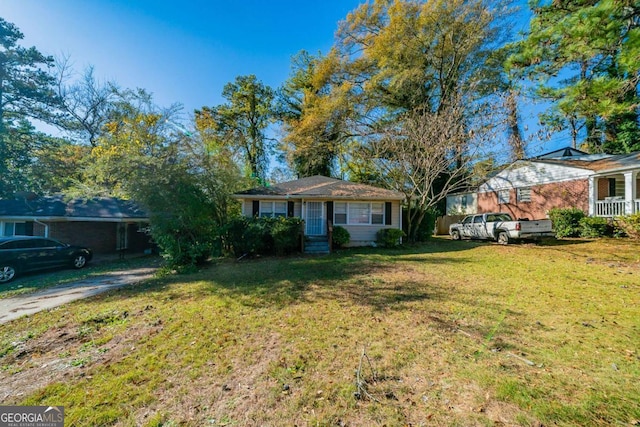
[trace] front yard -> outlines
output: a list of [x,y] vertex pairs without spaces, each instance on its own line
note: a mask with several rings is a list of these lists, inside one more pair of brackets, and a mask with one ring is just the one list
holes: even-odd
[[299,257],[223,262],[193,275],[161,278],[0,326],[0,404],[65,405],[66,425],[366,426],[435,425],[458,426],[640,425],[640,244],[626,240],[566,241],[545,245],[501,245],[437,239],[423,246],[393,251],[360,248],[317,258]]

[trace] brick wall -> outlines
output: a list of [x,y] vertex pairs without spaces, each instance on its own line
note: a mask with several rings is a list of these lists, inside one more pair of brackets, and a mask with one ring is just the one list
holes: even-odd
[[588,180],[584,179],[529,187],[531,190],[531,202],[517,202],[517,189],[510,189],[509,204],[498,204],[498,196],[496,192],[478,193],[478,213],[495,212],[508,212],[515,218],[541,219],[545,218],[549,209],[556,208],[571,208],[576,207],[583,210],[586,214],[588,211]]
[[[97,222],[49,222],[49,237],[74,245],[85,246],[91,249],[96,254],[110,254],[118,252],[117,230],[121,223]],[[152,247],[149,237],[146,234],[138,232],[138,224],[125,224],[128,228],[128,253],[138,253],[143,251]],[[34,223],[34,235],[44,236],[44,227],[40,224]]]

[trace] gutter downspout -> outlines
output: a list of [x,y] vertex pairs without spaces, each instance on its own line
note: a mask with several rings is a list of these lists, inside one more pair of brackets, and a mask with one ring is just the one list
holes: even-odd
[[45,231],[44,232],[44,237],[48,238],[49,236],[49,225],[40,221],[39,220],[34,218],[33,220],[34,222],[43,226]]

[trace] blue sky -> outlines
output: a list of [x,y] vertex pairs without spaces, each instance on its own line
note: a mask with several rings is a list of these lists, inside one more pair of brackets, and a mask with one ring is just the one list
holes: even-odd
[[[0,0],[0,16],[13,23],[24,33],[23,46],[34,46],[44,53],[56,56],[69,56],[76,70],[80,72],[91,64],[98,78],[115,81],[123,88],[143,88],[153,93],[155,102],[163,108],[175,103],[183,104],[185,119],[197,108],[224,103],[221,94],[224,85],[241,75],[254,74],[264,83],[276,89],[289,77],[291,57],[301,50],[326,53],[333,44],[338,22],[365,0],[185,0],[181,2],[174,0]],[[557,135],[552,142],[533,141],[529,147],[529,154],[534,155],[570,144],[567,136]],[[537,127],[536,115],[543,107],[528,104],[522,114],[531,135]],[[526,29],[526,19],[514,23],[514,32]]]
[[220,1],[188,0],[182,1],[164,0],[1,0],[0,16],[13,23],[24,33],[23,46],[34,46],[44,53],[56,56],[69,55],[76,71],[80,71],[92,64],[98,77],[116,81],[121,87],[141,87],[153,93],[157,104],[165,106],[178,102],[184,105],[186,114],[205,105],[222,104],[221,94],[223,86],[240,75],[255,74],[262,82],[275,88],[289,76],[291,56],[304,49],[312,53],[327,52],[333,43],[333,38],[338,22],[359,5],[360,0],[240,0]]

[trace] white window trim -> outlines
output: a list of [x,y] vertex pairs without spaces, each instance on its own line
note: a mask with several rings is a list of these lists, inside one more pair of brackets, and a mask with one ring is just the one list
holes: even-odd
[[[508,189],[504,189],[502,190],[498,190],[497,194],[498,204],[509,204],[510,202],[510,190]],[[506,193],[506,197],[501,196]]]
[[[334,202],[334,208],[333,216],[332,220],[334,225],[347,226],[384,226],[386,223],[386,213],[385,202]],[[351,223],[350,210],[350,204],[368,204],[368,223]],[[344,203],[346,206],[346,223],[336,223],[335,219],[336,215],[336,211],[335,206],[338,203]],[[382,222],[377,224],[372,223],[372,204],[382,204]]]
[[[259,211],[258,215],[259,217],[263,217],[263,205],[265,205],[270,204],[271,206],[270,216],[269,217],[273,218],[277,217],[276,213],[284,214],[280,216],[287,217],[288,212],[287,211],[288,209],[287,202],[282,200],[278,201],[279,200],[273,201],[266,201],[260,200],[259,203]],[[276,212],[276,203],[284,203],[284,211],[282,212]]]
[[[0,236],[5,237],[11,237],[16,236],[15,231],[16,233],[16,225],[19,224],[26,224],[26,221],[0,221]],[[6,235],[4,234],[5,230],[5,224],[9,224],[9,223],[13,224],[13,234],[11,235]]]

